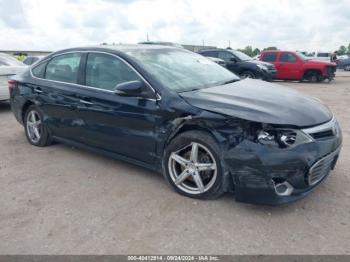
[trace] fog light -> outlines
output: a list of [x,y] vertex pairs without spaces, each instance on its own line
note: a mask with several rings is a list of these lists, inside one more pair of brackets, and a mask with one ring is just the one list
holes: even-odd
[[276,194],[280,196],[287,196],[291,195],[294,189],[292,185],[291,185],[286,181],[285,181],[281,183],[276,183],[278,182],[273,181]]

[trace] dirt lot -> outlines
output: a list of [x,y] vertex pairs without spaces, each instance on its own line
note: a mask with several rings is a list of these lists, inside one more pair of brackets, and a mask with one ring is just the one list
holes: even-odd
[[305,199],[293,204],[274,208],[248,205],[235,202],[232,194],[215,201],[197,201],[178,195],[168,187],[161,176],[138,167],[59,144],[45,148],[32,147],[26,142],[23,129],[16,121],[7,105],[0,105],[0,193],[0,254],[142,254],[146,253],[189,254],[350,254],[350,73],[339,72],[335,81],[330,84],[324,83],[316,84],[281,82],[281,84],[300,90],[319,98],[329,105],[336,115],[342,127],[344,140],[342,153],[335,171],[331,175],[316,191]]

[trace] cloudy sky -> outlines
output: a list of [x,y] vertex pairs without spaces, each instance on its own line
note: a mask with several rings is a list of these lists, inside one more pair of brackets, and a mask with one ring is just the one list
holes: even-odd
[[198,0],[78,0],[0,0],[0,49],[11,50],[55,50],[75,46],[98,44],[104,42],[113,43],[135,43],[146,40],[147,32],[151,41],[170,41],[184,44],[211,45],[227,48],[229,39],[233,48],[242,48],[248,45],[260,48],[272,46],[290,50],[323,51],[330,51],[336,49],[341,45],[348,45],[350,41],[350,0],[271,0],[267,1],[251,0],[240,1],[224,0],[208,1]]

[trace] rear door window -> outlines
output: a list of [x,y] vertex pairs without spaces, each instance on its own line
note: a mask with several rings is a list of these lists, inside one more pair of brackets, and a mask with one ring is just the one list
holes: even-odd
[[265,53],[263,56],[262,60],[266,62],[276,62],[277,58],[277,53]]
[[74,53],[70,54],[66,54],[55,57],[49,62],[46,68],[46,72],[45,77],[47,79],[52,80],[69,83],[76,83],[78,82],[78,78],[80,62],[82,54],[80,53]]
[[213,57],[217,58],[218,57],[217,52],[218,51],[204,51],[206,52],[202,52],[201,54],[207,57]]
[[45,70],[46,68],[47,62],[43,62],[45,63],[41,63],[33,68],[32,70],[32,74],[36,77],[40,78],[44,78],[45,74]]

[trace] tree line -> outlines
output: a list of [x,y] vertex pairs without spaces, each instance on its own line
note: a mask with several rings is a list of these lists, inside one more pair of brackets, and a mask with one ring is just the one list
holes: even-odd
[[[238,49],[238,51],[240,51],[246,54],[251,57],[253,57],[257,55],[262,51],[267,50],[278,50],[278,48],[274,46],[272,46],[265,48],[261,50],[258,48],[254,48],[251,46],[246,46],[246,47],[242,49]],[[340,46],[338,50],[334,50],[337,51],[338,55],[350,54],[350,42],[349,45],[347,47],[343,45]]]

